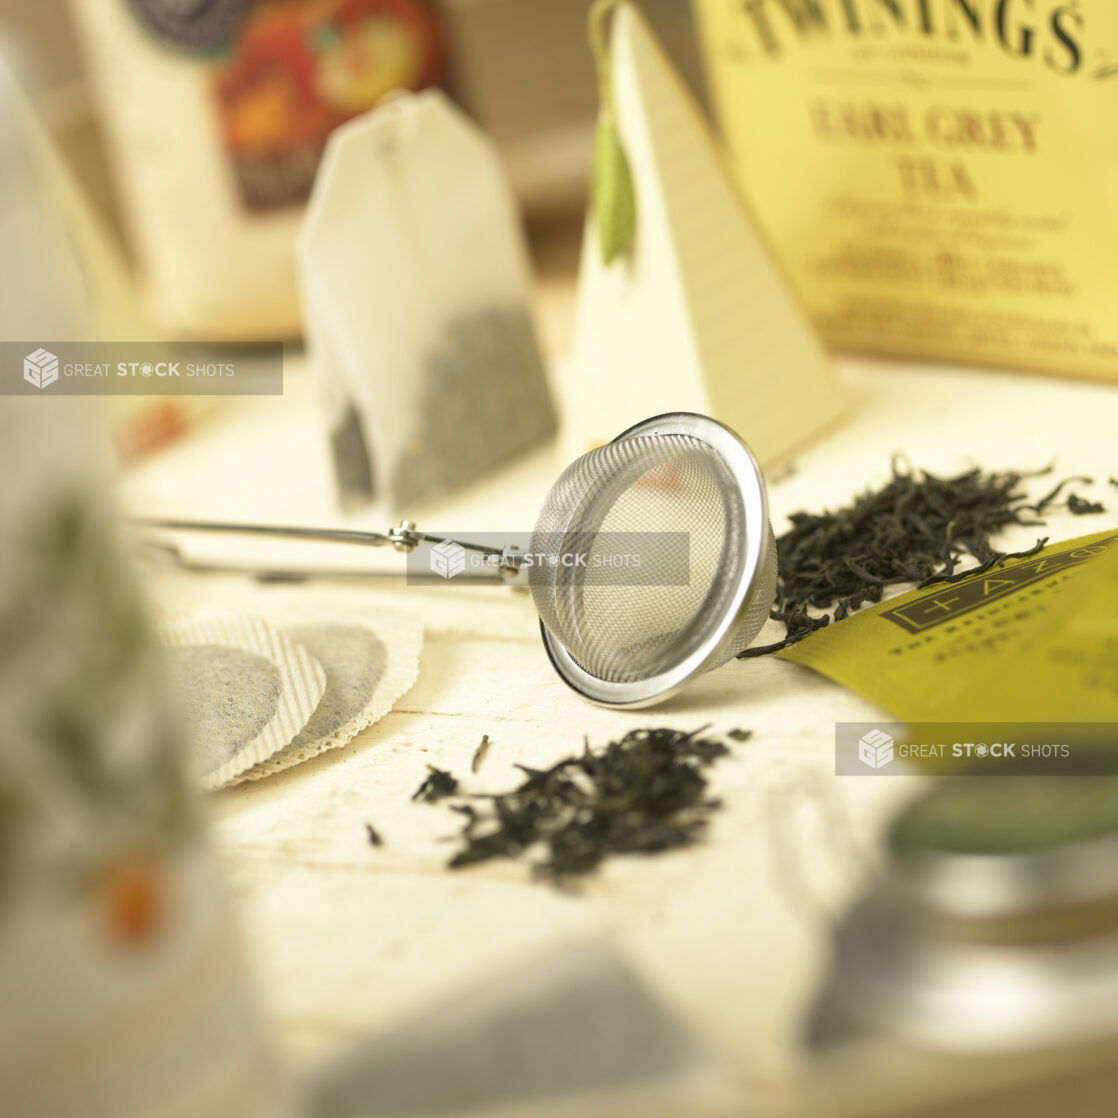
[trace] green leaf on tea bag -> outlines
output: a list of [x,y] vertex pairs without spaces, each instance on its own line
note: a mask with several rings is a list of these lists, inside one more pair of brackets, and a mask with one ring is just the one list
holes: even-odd
[[636,221],[636,199],[629,162],[617,132],[616,124],[612,115],[602,114],[597,126],[591,201],[596,221],[603,262],[608,268],[617,257],[629,251],[634,238]]

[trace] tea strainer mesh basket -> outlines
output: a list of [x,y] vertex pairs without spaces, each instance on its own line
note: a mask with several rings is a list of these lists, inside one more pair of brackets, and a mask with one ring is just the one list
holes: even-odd
[[752,642],[771,610],[776,588],[776,553],[762,474],[749,449],[731,430],[705,416],[674,412],[641,423],[571,464],[551,489],[537,523],[530,549],[532,556],[582,556],[581,562],[534,562],[529,571],[529,582],[549,657],[563,679],[585,697],[610,706],[641,706],[665,697],[694,676],[726,662]]

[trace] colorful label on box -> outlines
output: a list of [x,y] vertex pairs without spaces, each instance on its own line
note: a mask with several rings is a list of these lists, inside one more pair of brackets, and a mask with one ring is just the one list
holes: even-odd
[[259,0],[213,73],[212,84],[220,117],[221,131],[245,208],[258,212],[305,202],[328,136],[337,126],[372,107],[384,95],[396,89],[421,89],[439,78],[440,58],[434,19],[426,6],[411,0]]

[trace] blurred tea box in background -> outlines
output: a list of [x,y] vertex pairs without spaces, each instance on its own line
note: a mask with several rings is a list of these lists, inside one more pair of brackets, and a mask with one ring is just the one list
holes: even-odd
[[[192,14],[165,0],[6,0],[0,19],[0,49],[9,55],[41,121],[126,249],[162,324],[175,337],[270,339],[300,336],[302,325],[295,278],[294,243],[326,139],[334,127],[372,107],[392,89],[443,85],[498,144],[519,203],[530,221],[579,214],[585,204],[598,95],[585,33],[588,4],[566,0],[222,0]],[[640,0],[643,8],[695,90],[702,86],[688,0]]]
[[[1112,262],[1118,249],[1118,150],[1111,84],[1118,81],[1118,7],[1106,0],[811,0],[641,0],[639,6],[700,101],[705,82],[743,198],[816,327],[830,348],[1101,377],[1118,378],[1118,326],[1107,319],[1118,285]],[[584,207],[597,100],[585,25],[588,3],[571,0],[260,0],[209,5],[207,10],[242,11],[241,31],[221,49],[176,48],[151,28],[177,6],[161,0],[5,0],[0,36],[41,116],[98,208],[119,232],[169,332],[215,338],[294,337],[302,333],[292,252],[309,182],[331,125],[368,108],[392,85],[442,84],[498,143],[522,209],[539,226]],[[291,96],[311,89],[310,110],[293,114]]]
[[1118,379],[1118,322],[1113,313],[1118,290],[1118,107],[1118,6],[1110,0],[932,0],[775,2],[771,0],[694,0],[712,96],[740,187],[816,326],[833,348]]
[[82,40],[93,89],[114,164],[114,177],[144,283],[159,321],[181,337],[273,339],[298,335],[300,315],[294,267],[294,243],[322,152],[331,131],[396,89],[420,89],[442,78],[442,49],[435,16],[423,0],[262,0],[249,4],[230,1],[187,9],[161,0],[78,0],[69,6]]

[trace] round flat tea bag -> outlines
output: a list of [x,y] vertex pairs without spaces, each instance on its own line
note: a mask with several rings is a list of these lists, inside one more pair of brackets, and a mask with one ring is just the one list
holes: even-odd
[[315,713],[326,691],[326,673],[320,663],[303,647],[260,618],[247,616],[206,617],[162,625],[158,630],[166,649],[167,673],[175,703],[186,724],[194,769],[204,789],[216,789],[244,780],[249,769],[277,753],[298,736]]
[[305,614],[268,617],[283,627],[288,636],[310,652],[326,671],[326,690],[312,717],[290,742],[245,773],[243,779],[258,779],[350,742],[363,730],[377,722],[416,680],[423,631],[417,622],[403,615],[378,611],[374,614],[326,613],[314,609]]

